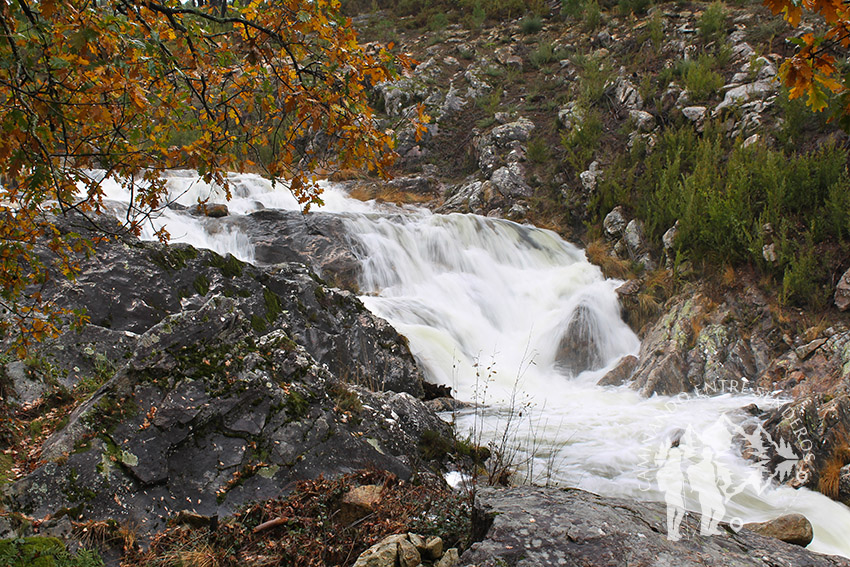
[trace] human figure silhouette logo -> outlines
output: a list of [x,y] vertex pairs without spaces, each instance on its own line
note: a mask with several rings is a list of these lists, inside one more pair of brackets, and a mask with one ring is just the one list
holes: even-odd
[[[699,534],[705,536],[720,534],[719,524],[725,520],[736,530],[743,524],[740,518],[726,518],[730,500],[750,485],[760,494],[773,478],[781,483],[789,478],[793,467],[799,460],[783,439],[775,444],[760,425],[749,433],[723,415],[710,427],[698,434],[691,425],[676,441],[668,437],[663,440],[655,454],[657,484],[667,506],[667,536],[670,541],[679,541],[682,537],[682,522],[687,512],[688,502],[694,508],[698,505],[701,516]],[[755,460],[751,472],[744,478],[737,478],[725,463],[725,454],[734,448],[736,438],[749,448]],[[772,446],[780,457],[780,464],[772,475],[767,468],[770,458],[767,448]]]

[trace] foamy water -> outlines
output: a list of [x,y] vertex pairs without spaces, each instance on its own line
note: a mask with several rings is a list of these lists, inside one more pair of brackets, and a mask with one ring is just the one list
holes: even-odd
[[[752,403],[766,409],[779,401],[761,396],[736,394],[643,398],[628,387],[596,387],[596,382],[626,354],[638,354],[639,340],[621,319],[615,289],[619,282],[604,279],[599,269],[587,261],[584,252],[551,232],[506,221],[470,215],[437,215],[419,209],[388,215],[380,204],[352,200],[332,184],[324,184],[324,212],[346,212],[344,222],[363,250],[362,300],[370,310],[386,319],[409,340],[411,350],[430,381],[451,386],[457,398],[474,403],[477,408],[454,415],[460,436],[469,434],[475,441],[508,447],[521,465],[517,478],[581,488],[600,494],[664,501],[657,479],[665,457],[680,459],[686,479],[686,507],[700,511],[699,495],[716,488],[716,478],[699,474],[709,454],[715,470],[728,476],[734,497],[724,503],[723,522],[758,521],[795,511],[806,515],[814,525],[815,539],[809,549],[850,557],[850,509],[815,492],[764,483],[759,470],[742,458],[732,435],[737,427],[753,419],[739,409]],[[152,238],[155,230],[165,225],[173,239],[253,261],[253,247],[246,236],[234,230],[221,230],[216,219],[192,217],[183,212],[166,210],[145,229],[145,237]],[[244,215],[261,208],[299,209],[289,192],[255,175],[232,176],[233,199],[227,203],[231,214]],[[558,346],[570,320],[579,308],[602,367],[572,375],[556,362]],[[169,179],[170,194],[178,202],[189,206],[202,199],[221,203],[222,193],[188,172],[175,172]],[[130,196],[117,182],[106,181],[109,198],[125,202]],[[672,439],[681,439],[678,448],[670,449]]]

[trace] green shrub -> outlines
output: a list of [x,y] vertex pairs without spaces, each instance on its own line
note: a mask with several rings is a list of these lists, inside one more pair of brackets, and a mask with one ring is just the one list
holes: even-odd
[[584,171],[591,161],[598,147],[603,132],[601,116],[594,110],[585,110],[582,122],[569,131],[561,136],[561,144],[565,151],[565,162],[576,172]]
[[578,97],[583,106],[590,106],[601,101],[605,92],[607,84],[613,73],[611,66],[607,63],[593,57],[580,54],[573,57],[572,61],[580,70],[579,92]]
[[435,32],[439,32],[443,31],[448,27],[449,23],[447,15],[441,12],[440,13],[436,13],[430,16],[428,20],[428,27],[431,31]]
[[542,137],[536,137],[529,141],[527,149],[527,159],[533,163],[545,163],[550,159],[551,155],[548,141]]
[[714,41],[719,39],[725,35],[726,27],[725,21],[726,19],[726,12],[723,3],[718,0],[709,5],[700,17],[697,24],[699,34],[705,41]]
[[642,15],[646,13],[653,1],[649,0],[619,0],[618,5],[618,12],[622,15],[630,15],[628,14]]
[[[780,296],[784,302],[818,308],[825,307],[830,292],[831,272],[838,264],[845,265],[850,256],[850,176],[846,151],[834,144],[827,144],[814,151],[797,154],[757,143],[746,148],[728,138],[710,122],[701,137],[690,125],[663,131],[652,154],[646,154],[637,149],[620,157],[606,169],[606,174],[591,202],[597,222],[616,205],[628,205],[645,223],[648,236],[657,243],[668,228],[678,221],[677,256],[704,262],[709,271],[723,266],[753,265],[781,283]],[[777,258],[771,263],[763,258],[763,246],[773,244]],[[571,156],[586,158],[574,149]]]
[[528,35],[536,33],[542,30],[543,24],[542,19],[537,15],[528,14],[520,21],[520,27],[523,34]]
[[585,0],[562,0],[561,14],[562,18],[567,18],[580,19],[584,12]]
[[72,556],[66,549],[64,544],[58,539],[50,537],[29,537],[25,538],[0,540],[0,565],[11,567],[103,567],[103,563],[96,552],[83,549]]
[[537,48],[529,54],[529,62],[536,68],[538,69],[545,65],[551,63],[557,59],[555,51],[552,44],[548,42],[541,42]]
[[602,23],[602,15],[600,7],[596,0],[591,0],[586,3],[583,13],[583,26],[586,31],[593,31],[600,27]]
[[660,51],[663,45],[664,39],[664,24],[661,13],[660,11],[656,11],[650,19],[647,25],[647,29],[648,37],[657,51]]
[[715,63],[714,57],[704,55],[695,59],[681,61],[677,67],[677,71],[681,76],[685,87],[688,91],[690,97],[693,102],[699,102],[704,101],[712,97],[725,83],[724,78],[718,73],[713,70]]
[[476,2],[471,12],[469,19],[470,24],[473,29],[480,29],[483,25],[486,19],[487,15],[486,11],[480,2]]

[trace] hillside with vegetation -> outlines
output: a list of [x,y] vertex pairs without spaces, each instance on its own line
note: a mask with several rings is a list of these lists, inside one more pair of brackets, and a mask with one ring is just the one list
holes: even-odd
[[[318,60],[288,75],[285,49],[272,56],[250,30],[227,36],[234,47],[247,50],[245,69],[216,49],[215,37],[231,23],[215,15],[220,4],[196,3],[214,18],[183,31],[159,4],[162,29],[205,37],[204,49],[194,60],[187,40],[180,71],[227,67],[199,101],[169,83],[173,68],[151,78],[179,112],[162,107],[150,122],[128,94],[112,110],[136,109],[134,129],[97,117],[98,137],[133,142],[115,169],[141,176],[148,159],[157,159],[149,171],[191,167],[224,185],[228,168],[288,178],[301,204],[322,201],[313,170],[339,184],[357,199],[425,207],[437,213],[471,213],[546,228],[581,247],[606,276],[615,279],[624,319],[641,339],[640,353],[623,356],[597,384],[630,387],[644,398],[766,391],[794,400],[774,409],[742,408],[806,459],[787,485],[814,490],[850,506],[850,147],[843,96],[809,100],[782,83],[783,64],[828,23],[807,11],[793,27],[759,1],[657,2],[650,0],[342,0],[341,7],[364,50],[358,51],[321,2],[287,14],[287,41],[330,35],[309,45]],[[452,429],[445,416],[470,406],[424,378],[406,338],[366,308],[358,282],[364,253],[337,217],[260,209],[242,217],[216,202],[171,208],[215,224],[217,233],[240,232],[258,251],[256,265],[190,245],[141,242],[139,219],[107,220],[100,180],[88,179],[98,188],[73,207],[36,203],[35,229],[3,237],[16,262],[4,260],[9,282],[1,328],[14,330],[19,297],[45,302],[44,321],[23,343],[8,331],[0,376],[0,564],[90,567],[333,565],[515,565],[524,558],[595,566],[628,555],[644,565],[667,553],[676,562],[700,556],[702,563],[847,565],[846,560],[807,552],[805,532],[779,535],[754,525],[707,539],[667,540],[664,505],[539,487],[488,488],[520,479],[505,435],[494,445]],[[569,322],[557,343],[559,362],[591,370],[594,348],[583,329]],[[105,157],[85,154],[74,167],[53,155],[65,192],[89,166],[108,167]],[[163,210],[164,178],[153,177],[147,212]],[[60,330],[53,316],[85,313],[80,329]],[[16,164],[13,172],[39,188],[38,166]],[[57,254],[70,279],[39,275]],[[466,489],[452,491],[443,479],[450,472],[467,477]],[[32,118],[47,139],[74,140]],[[843,76],[849,65],[839,40],[834,65]],[[104,233],[116,235],[92,248],[57,243],[98,242]],[[684,525],[696,535],[700,522],[689,516]],[[528,535],[529,513],[540,530]],[[602,537],[587,526],[611,528]]]

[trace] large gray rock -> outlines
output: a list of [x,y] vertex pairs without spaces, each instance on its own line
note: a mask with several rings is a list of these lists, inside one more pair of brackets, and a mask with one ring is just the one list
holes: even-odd
[[751,523],[744,524],[744,528],[765,536],[774,538],[792,544],[804,547],[811,543],[813,536],[813,529],[810,521],[804,516],[800,514],[788,514],[765,522]]
[[727,90],[723,101],[713,110],[713,115],[717,115],[724,109],[735,105],[739,105],[752,100],[761,100],[776,92],[778,88],[778,84],[773,80],[759,80],[754,82],[736,87]]
[[617,77],[611,85],[611,90],[613,94],[615,105],[619,108],[626,111],[639,110],[643,107],[643,100],[636,86],[627,78],[622,74]]
[[604,375],[596,384],[600,386],[619,386],[625,384],[631,377],[637,365],[638,359],[633,355],[625,355],[617,364],[617,365]]
[[746,530],[735,533],[731,528],[716,536],[699,536],[699,517],[688,514],[682,524],[683,538],[675,542],[667,538],[666,508],[664,503],[644,503],[595,495],[575,489],[562,490],[531,487],[503,490],[483,489],[478,492],[475,530],[482,534],[482,539],[470,547],[460,558],[461,566],[491,566],[502,565],[521,566],[580,565],[584,567],[602,567],[626,565],[637,567],[673,566],[680,567],[714,566],[737,567],[761,567],[768,565],[823,567],[850,566],[850,561],[844,558],[820,555],[796,546]]
[[607,235],[612,238],[619,238],[623,233],[628,222],[626,218],[625,212],[622,206],[617,206],[607,214],[603,221],[603,227]]
[[594,311],[582,303],[574,310],[558,345],[555,358],[557,366],[565,372],[573,376],[587,370],[594,370],[602,367],[603,362],[601,348],[596,340],[600,333],[600,324]]
[[449,213],[454,212],[483,214],[487,212],[488,205],[492,200],[496,192],[491,181],[486,181],[473,180],[462,184],[451,191],[449,196],[443,204],[438,208],[436,212],[441,213]]
[[568,103],[558,111],[558,121],[561,126],[568,131],[582,124],[584,120],[584,114],[576,101]]
[[649,252],[649,245],[645,235],[642,221],[633,218],[626,226],[623,233],[623,239],[629,258],[633,261],[642,264],[647,271],[655,269],[655,264]]
[[523,143],[528,141],[531,133],[535,127],[534,123],[530,120],[521,116],[516,121],[501,125],[494,128],[487,137],[488,141],[500,148],[507,148],[515,141]]
[[602,176],[602,172],[598,161],[594,160],[588,167],[588,169],[580,173],[579,176],[584,191],[588,193],[595,191]]
[[[766,303],[754,290],[749,290],[746,297],[729,297],[725,303],[717,305],[700,293],[691,290],[669,301],[664,314],[646,333],[641,344],[639,363],[632,376],[632,386],[648,397],[654,393],[669,395],[698,390],[707,394],[754,389],[778,349],[775,323]],[[745,320],[753,325],[745,328],[743,324]]]
[[525,180],[524,174],[524,170],[520,164],[516,163],[512,163],[507,166],[499,168],[493,172],[490,181],[495,189],[503,196],[507,198],[526,198],[532,196],[532,190]]
[[[357,282],[361,269],[354,242],[348,237],[343,221],[339,216],[316,212],[306,215],[296,211],[264,209],[245,216],[241,215],[215,221],[223,228],[229,228],[247,236],[255,251],[255,263],[268,265],[295,262],[306,264],[321,277],[335,286],[357,292]],[[401,188],[428,191],[431,184],[426,178],[416,178],[416,182],[406,178],[396,181]]]
[[385,322],[371,315],[353,294],[328,287],[302,264],[278,264],[264,269],[184,245],[167,246],[131,240],[105,243],[94,257],[85,261],[75,282],[59,281],[44,291],[62,307],[87,308],[93,319],[81,338],[71,332],[42,347],[55,372],[87,372],[86,357],[78,352],[104,347],[103,385],[69,416],[67,425],[44,442],[42,465],[6,489],[6,508],[36,518],[67,513],[82,521],[115,520],[137,526],[140,535],[152,533],[180,511],[209,516],[229,514],[247,502],[278,496],[295,481],[374,465],[406,479],[421,464],[419,443],[426,430],[448,436],[447,426],[415,396],[423,396],[422,380],[404,340]]
[[846,311],[850,306],[850,268],[842,276],[836,286],[834,297],[834,305],[841,311]]

